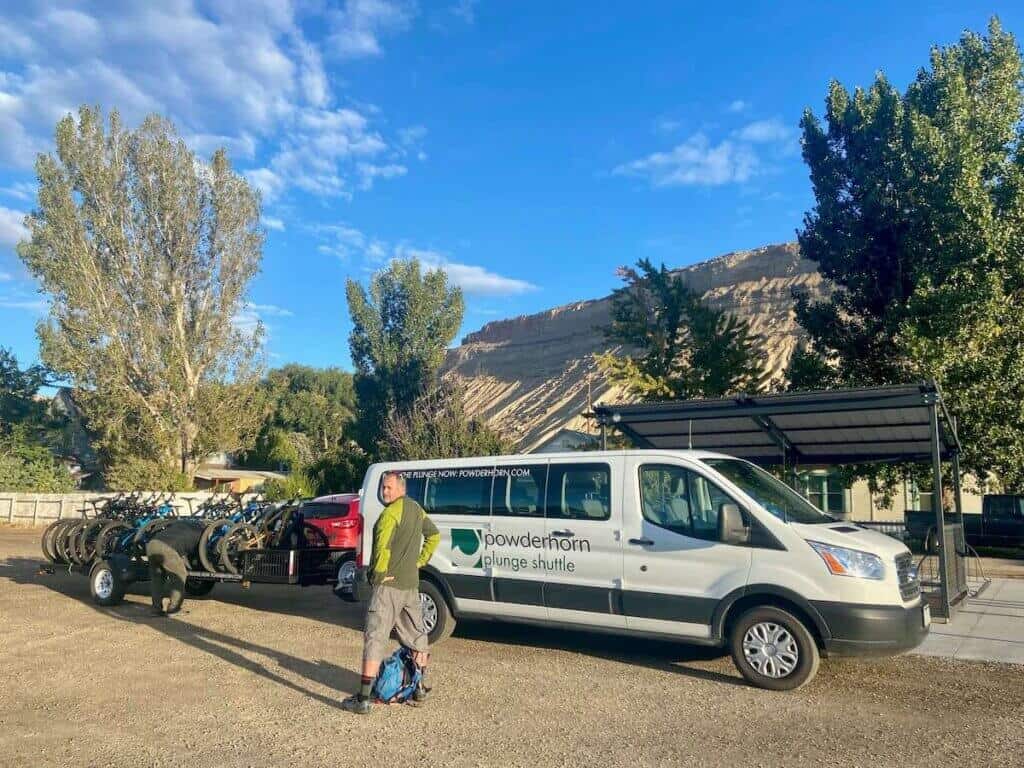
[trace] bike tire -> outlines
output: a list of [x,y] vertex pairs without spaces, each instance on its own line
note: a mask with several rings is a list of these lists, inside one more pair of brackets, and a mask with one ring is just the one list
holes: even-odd
[[[220,572],[219,562],[215,562],[213,554],[215,554],[210,552],[210,540],[215,533],[222,528],[234,525],[234,521],[229,518],[222,517],[209,522],[206,526],[200,539],[198,552],[200,560],[205,570],[209,572]],[[219,539],[216,543],[219,545]],[[217,554],[219,558],[219,550]]]
[[97,536],[95,558],[98,559],[105,559],[114,553],[114,544],[119,534],[128,532],[133,529],[130,525],[121,520],[114,520],[106,523]]
[[47,526],[42,535],[41,540],[41,546],[42,552],[47,561],[51,563],[56,563],[56,554],[54,548],[54,539],[57,529],[66,525],[69,521],[65,519],[56,521]]
[[226,572],[236,575],[240,574],[240,563],[235,563],[234,556],[247,549],[253,548],[249,545],[261,538],[261,530],[252,524],[246,523],[239,523],[232,526],[219,542],[218,549],[220,557],[220,563]]
[[79,528],[84,526],[85,521],[79,520],[75,520],[70,525],[63,528],[59,534],[55,538],[55,549],[61,564],[71,564],[75,562],[71,556],[71,552],[73,537],[77,535]]

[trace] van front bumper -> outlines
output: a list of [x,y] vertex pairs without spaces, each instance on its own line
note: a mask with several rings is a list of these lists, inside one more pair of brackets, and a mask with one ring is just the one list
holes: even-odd
[[832,655],[884,656],[897,654],[915,648],[923,642],[929,632],[923,600],[909,606],[870,605],[827,602],[812,602],[826,626],[828,636],[824,640],[825,651]]

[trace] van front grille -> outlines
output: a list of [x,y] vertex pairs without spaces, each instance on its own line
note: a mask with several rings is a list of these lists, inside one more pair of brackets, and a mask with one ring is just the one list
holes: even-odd
[[901,597],[905,601],[909,601],[917,597],[920,593],[920,584],[916,568],[911,553],[904,553],[896,556],[895,561]]

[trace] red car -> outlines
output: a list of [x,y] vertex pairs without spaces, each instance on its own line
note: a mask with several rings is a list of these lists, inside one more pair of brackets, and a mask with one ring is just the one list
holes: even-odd
[[357,564],[356,557],[362,532],[363,521],[359,509],[359,498],[357,493],[323,495],[303,504],[301,509],[305,521],[319,529],[326,536],[328,547],[350,549],[352,554],[346,554],[337,560],[339,564],[336,591],[340,597],[343,588],[351,584]]

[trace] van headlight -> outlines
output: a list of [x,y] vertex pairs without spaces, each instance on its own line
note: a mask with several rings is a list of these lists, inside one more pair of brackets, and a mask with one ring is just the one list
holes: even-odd
[[885,570],[882,559],[873,554],[861,551],[813,541],[807,542],[822,559],[833,575],[856,577],[877,580],[884,580]]

